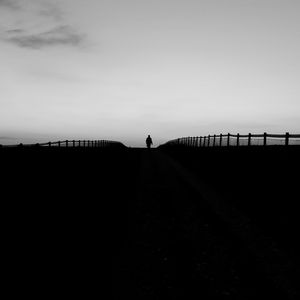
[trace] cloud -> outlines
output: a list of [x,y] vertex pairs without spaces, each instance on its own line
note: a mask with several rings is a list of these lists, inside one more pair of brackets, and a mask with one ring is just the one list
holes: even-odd
[[0,140],[15,140],[18,138],[7,136],[0,136]]
[[17,2],[18,1],[10,0],[0,0],[0,6],[5,7],[11,9],[18,9],[20,8]]
[[57,21],[62,21],[63,19],[64,14],[63,13],[55,3],[49,3],[45,2],[43,6],[39,8],[39,15],[43,17],[47,17],[52,18]]
[[77,47],[84,43],[85,36],[80,33],[70,24],[65,20],[63,11],[56,2],[45,0],[28,0],[25,5],[23,1],[17,0],[0,0],[0,7],[4,6],[12,9],[8,14],[8,12],[0,14],[0,19],[2,18],[3,22],[2,22],[0,39],[2,40],[23,48],[39,49],[56,46],[70,46]]
[[10,29],[12,30],[7,30],[6,33],[9,34],[21,34],[25,32],[24,30],[20,29]]
[[61,26],[58,26],[50,30],[42,32],[35,34],[26,34],[20,29],[11,30],[7,31],[8,36],[5,40],[21,47],[27,48],[38,49],[50,46],[65,45],[74,46],[78,46],[84,42],[84,36],[75,31],[72,27],[65,25]]

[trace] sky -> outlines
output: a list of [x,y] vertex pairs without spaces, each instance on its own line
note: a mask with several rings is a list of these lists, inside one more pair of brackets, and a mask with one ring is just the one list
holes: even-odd
[[129,146],[144,146],[146,135],[151,134],[155,146],[177,137],[225,133],[300,133],[300,0],[0,0],[0,144],[13,144],[21,142],[53,141],[63,139],[106,139],[120,141]]

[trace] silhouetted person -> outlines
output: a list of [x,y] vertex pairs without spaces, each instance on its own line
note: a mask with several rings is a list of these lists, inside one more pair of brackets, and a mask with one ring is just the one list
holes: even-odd
[[152,139],[150,136],[149,134],[146,140],[146,144],[148,149],[150,149],[151,145],[153,144]]

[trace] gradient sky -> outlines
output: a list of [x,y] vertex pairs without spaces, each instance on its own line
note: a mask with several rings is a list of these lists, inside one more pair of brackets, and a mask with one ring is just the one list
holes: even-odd
[[144,145],[146,134],[151,134],[155,145],[177,137],[224,133],[261,133],[265,131],[272,133],[300,133],[300,0],[295,0],[0,0],[0,90],[0,144],[65,139],[109,139],[122,141],[127,145]]

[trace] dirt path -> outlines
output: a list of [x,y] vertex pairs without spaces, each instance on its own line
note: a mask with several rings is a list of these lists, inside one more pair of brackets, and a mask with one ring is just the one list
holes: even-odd
[[136,192],[128,204],[128,235],[117,256],[113,258],[113,285],[114,299],[122,299],[126,297],[137,299],[254,299],[260,297],[271,298],[282,295],[282,299],[287,298],[284,292],[263,274],[256,260],[240,240],[233,235],[225,222],[220,220],[203,199],[201,194],[184,180],[184,175],[171,161],[158,151],[139,150],[140,169],[136,187],[132,187]]

